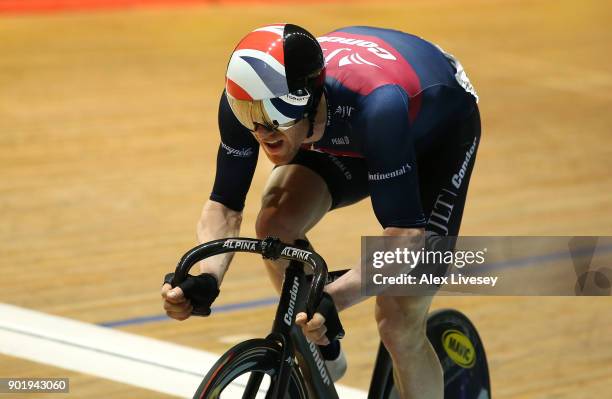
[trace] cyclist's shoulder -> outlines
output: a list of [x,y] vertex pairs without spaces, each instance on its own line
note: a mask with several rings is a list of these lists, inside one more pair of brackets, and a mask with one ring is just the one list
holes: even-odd
[[393,29],[379,27],[365,26],[347,26],[327,33],[317,38],[323,48],[330,47],[334,44],[341,46],[352,48],[363,48],[380,57],[380,58],[393,60],[397,56],[402,57],[409,65],[413,59],[421,57],[430,58],[432,54],[440,54],[441,52],[437,45],[415,34]]
[[368,93],[360,98],[358,106],[360,113],[361,119],[366,120],[381,118],[385,121],[391,123],[398,118],[405,118],[410,106],[410,96],[404,87],[396,83],[385,83],[378,86]]
[[393,142],[397,141],[397,137],[408,133],[409,105],[409,97],[401,86],[393,84],[383,84],[364,94],[354,92],[347,93],[347,89],[338,90],[327,93],[328,107],[328,123],[325,134],[331,136],[347,137],[341,142],[343,150],[349,141],[356,151],[366,158],[373,155],[368,149],[373,143],[377,147],[388,145],[393,147]]
[[416,97],[429,88],[442,85],[449,86],[456,86],[455,76],[456,70],[445,53],[435,44],[415,35],[397,30],[365,26],[352,26],[332,31],[319,38],[327,63],[327,75],[352,89],[360,92],[369,91],[383,84],[398,84],[412,97]]
[[367,93],[362,94],[357,91],[352,91],[346,88],[337,88],[333,90],[326,90],[327,110],[327,124],[324,137],[322,147],[332,147],[339,146],[338,150],[347,150],[349,145],[351,150],[363,155],[364,146],[372,139],[381,139],[381,135],[388,135],[387,131],[392,128],[396,129],[406,127],[402,120],[398,123],[398,119],[406,120],[408,111],[408,96],[400,86],[390,84],[380,86]]

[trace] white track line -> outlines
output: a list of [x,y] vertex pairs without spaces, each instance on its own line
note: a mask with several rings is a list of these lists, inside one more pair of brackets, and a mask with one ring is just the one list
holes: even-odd
[[[0,353],[79,372],[179,397],[191,397],[199,384],[203,376],[218,358],[215,354],[116,330],[0,303]],[[355,389],[336,385],[341,399],[366,399],[366,393]],[[227,398],[240,397],[229,392]]]

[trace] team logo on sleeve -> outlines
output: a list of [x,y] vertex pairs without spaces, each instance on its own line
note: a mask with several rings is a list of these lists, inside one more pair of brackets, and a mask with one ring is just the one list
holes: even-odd
[[223,149],[227,151],[227,155],[231,155],[231,156],[243,158],[247,158],[253,155],[253,149],[250,147],[245,147],[241,149],[237,149],[233,148],[222,142],[221,141],[221,146]]

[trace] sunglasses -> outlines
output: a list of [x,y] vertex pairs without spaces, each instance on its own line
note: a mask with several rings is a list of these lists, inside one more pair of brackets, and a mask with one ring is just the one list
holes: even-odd
[[253,121],[252,124],[253,128],[249,130],[254,133],[259,126],[260,126],[269,131],[279,131],[283,132],[293,127],[303,119],[296,119],[292,121],[287,122],[282,125],[279,124],[277,120],[273,120],[272,123],[264,122],[257,122]]
[[263,100],[263,107],[268,117],[273,123],[252,122],[258,124],[271,131],[276,130],[285,131],[294,126],[306,116],[306,107],[309,102],[310,94],[307,90],[299,90],[294,93],[290,93],[281,97]]

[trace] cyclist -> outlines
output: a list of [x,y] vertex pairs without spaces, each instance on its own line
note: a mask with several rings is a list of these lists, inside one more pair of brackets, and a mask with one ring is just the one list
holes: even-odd
[[[276,24],[255,29],[240,41],[230,58],[219,108],[220,141],[215,182],[198,224],[199,242],[238,235],[244,202],[256,165],[259,147],[275,165],[265,188],[256,224],[257,237],[275,236],[286,242],[305,238],[307,233],[328,211],[350,205],[369,196],[384,236],[457,235],[480,136],[480,121],[476,94],[459,62],[436,46],[418,37],[398,31],[369,27],[350,27],[337,30],[316,39],[303,28],[290,24]],[[425,334],[425,323],[432,296],[377,296],[375,313],[379,334],[393,361],[396,383],[402,398],[443,398],[443,381],[441,366]],[[211,258],[200,266],[202,274],[173,289],[166,283],[161,290],[168,316],[181,320],[189,318],[192,302],[211,306],[233,255],[227,254]],[[326,288],[325,303],[309,322],[303,312],[295,318],[308,338],[323,347],[337,346],[327,329],[337,329],[333,310],[341,311],[363,299],[360,291],[361,273],[358,265]],[[267,269],[276,288],[280,290],[285,262],[266,260]],[[330,361],[339,355],[337,349],[325,354]]]

